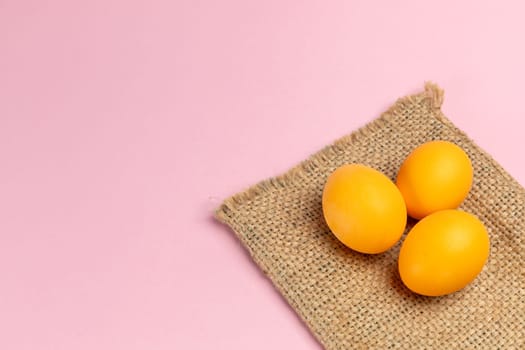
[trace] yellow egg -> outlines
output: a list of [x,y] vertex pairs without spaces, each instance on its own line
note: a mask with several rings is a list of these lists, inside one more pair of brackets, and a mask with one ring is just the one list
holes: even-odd
[[336,237],[344,244],[350,248],[360,252],[372,254],[384,252],[395,244],[401,236],[405,228],[407,216],[405,204],[400,192],[392,181],[386,176],[380,172],[367,166],[356,164],[350,164],[341,167],[334,171],[329,177],[324,188],[322,200],[323,213],[328,226]]
[[467,195],[472,185],[473,171],[471,163],[466,153],[459,147],[451,142],[443,141],[430,141],[416,148],[404,161],[398,173],[396,183],[405,200],[408,213],[413,218],[420,219],[438,210],[451,209],[457,208]]
[[489,255],[489,236],[482,222],[473,215],[459,210],[444,210],[433,213],[421,220],[411,229],[403,243],[399,255],[398,266],[401,279],[408,288],[416,293],[428,296],[438,296],[452,293],[461,289],[474,280],[481,271]]

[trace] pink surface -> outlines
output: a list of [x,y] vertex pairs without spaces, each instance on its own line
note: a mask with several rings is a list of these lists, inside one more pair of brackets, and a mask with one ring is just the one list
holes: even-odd
[[447,90],[443,111],[524,184],[523,148],[525,63],[523,5],[522,1],[442,1],[425,4],[420,1],[336,1],[332,2],[274,1],[42,1],[0,0],[0,349],[317,349],[321,348],[226,228],[212,221],[212,212],[222,199],[266,177],[278,174],[323,146],[377,116],[398,97],[422,89],[424,80],[433,80]]

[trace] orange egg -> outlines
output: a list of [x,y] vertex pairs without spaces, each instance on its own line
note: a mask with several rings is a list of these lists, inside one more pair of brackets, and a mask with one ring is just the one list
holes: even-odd
[[408,213],[413,218],[419,219],[439,210],[457,208],[467,195],[472,185],[473,171],[471,163],[466,153],[459,147],[451,142],[443,141],[430,141],[416,148],[404,161],[398,173],[396,183],[405,200]]
[[373,254],[384,252],[395,244],[401,236],[404,230],[407,218],[406,207],[400,192],[392,181],[382,173],[367,166],[356,164],[350,164],[341,167],[334,171],[329,177],[324,188],[322,200],[323,213],[328,226],[336,237],[344,244],[350,248],[360,252]]
[[475,279],[482,269],[489,255],[489,236],[482,222],[473,215],[459,210],[445,210],[436,212],[426,217],[417,223],[408,234],[402,245],[399,255],[398,266],[401,279],[408,288],[416,293],[428,296],[438,296],[452,293],[461,289]]

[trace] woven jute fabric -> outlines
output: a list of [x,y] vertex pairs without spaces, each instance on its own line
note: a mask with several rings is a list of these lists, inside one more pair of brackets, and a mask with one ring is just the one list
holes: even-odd
[[[387,111],[369,124],[328,146],[282,175],[261,182],[253,187],[226,200],[216,211],[216,217],[232,229],[257,263],[326,349],[525,349],[525,191],[493,158],[481,149],[441,113],[443,91],[433,84],[426,84],[424,92],[400,99]],[[323,219],[321,203],[322,190],[328,175],[339,166],[349,163],[361,163],[381,171],[393,179],[406,156],[418,145],[434,139],[447,140],[460,146],[468,153],[474,168],[473,187],[461,208],[478,216],[487,227],[491,242],[489,259],[481,273],[470,285],[458,292],[442,297],[422,297],[411,292],[401,283],[397,269],[397,259],[401,242],[383,254],[375,255],[360,254],[345,247],[331,233]],[[409,221],[407,231],[415,222]]]

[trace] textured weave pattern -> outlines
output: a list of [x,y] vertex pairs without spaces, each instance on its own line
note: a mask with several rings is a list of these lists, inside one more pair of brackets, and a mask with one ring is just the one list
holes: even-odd
[[[486,153],[479,148],[441,114],[442,90],[428,83],[424,92],[401,99],[378,119],[327,147],[281,176],[267,180],[226,200],[216,212],[216,217],[231,227],[257,263],[300,316],[326,349],[509,349],[525,349],[525,190]],[[473,187],[462,208],[478,216],[488,228],[491,240],[490,257],[482,272],[473,283],[457,293],[442,297],[432,298],[415,295],[403,286],[397,271],[397,260],[400,244],[380,255],[365,255],[354,252],[339,243],[330,232],[322,217],[321,198],[324,181],[334,169],[346,163],[362,163],[382,171],[393,180],[403,160],[416,146],[433,139],[449,140],[459,145],[468,153],[474,168]]]

